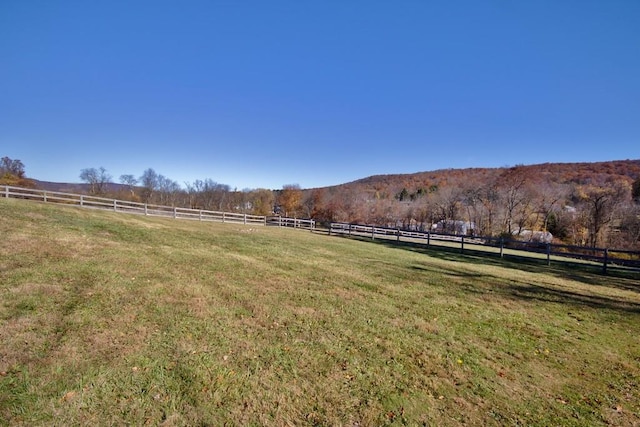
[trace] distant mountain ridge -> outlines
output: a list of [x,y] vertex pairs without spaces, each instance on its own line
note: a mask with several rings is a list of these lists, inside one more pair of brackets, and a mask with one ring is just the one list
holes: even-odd
[[[529,173],[544,177],[544,179],[555,183],[604,185],[608,182],[623,180],[631,183],[640,176],[640,159],[634,160],[620,160],[599,162],[549,163],[512,166],[527,169]],[[427,188],[432,185],[440,186],[463,181],[484,182],[512,168],[507,166],[496,168],[481,168],[449,169],[403,174],[393,174],[375,175],[332,187],[336,188],[345,187],[367,189],[378,191],[387,190],[396,191],[402,188]]]
[[[373,175],[350,182],[322,188],[334,191],[346,188],[376,191],[397,191],[402,188],[427,188],[431,185],[439,186],[457,182],[461,180],[472,180],[476,182],[483,182],[511,168],[506,166],[495,168],[473,168],[445,169],[403,174],[391,174]],[[516,165],[544,177],[549,181],[559,183],[588,184],[602,185],[615,180],[624,180],[630,183],[640,176],[640,159],[634,160],[620,160],[597,162],[556,163],[547,163],[528,165]],[[61,183],[32,179],[36,187],[42,190],[76,193],[88,193],[90,184],[80,183]],[[128,186],[117,183],[108,183],[107,192],[116,192],[128,189]]]
[[[43,181],[35,179],[30,179],[34,184],[35,188],[48,191],[56,192],[77,193],[84,194],[89,193],[90,188],[90,184],[82,183],[64,183],[47,181]],[[128,189],[128,186],[117,183],[108,183],[106,186],[106,192],[111,193],[117,192],[123,189]]]

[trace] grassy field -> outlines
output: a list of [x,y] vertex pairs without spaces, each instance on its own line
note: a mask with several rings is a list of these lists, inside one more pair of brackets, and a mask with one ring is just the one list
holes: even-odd
[[319,235],[297,230],[172,220],[62,207],[18,200],[0,199],[0,423],[7,425],[342,425],[346,426],[397,425],[597,425],[640,426],[640,284],[637,278],[614,278],[555,267],[521,264],[489,257],[484,258]]

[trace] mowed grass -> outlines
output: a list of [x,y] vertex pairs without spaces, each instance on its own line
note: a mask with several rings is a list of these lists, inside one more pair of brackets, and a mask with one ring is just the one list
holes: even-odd
[[337,425],[354,426],[403,425],[640,425],[640,284],[636,278],[613,278],[572,270],[519,264],[434,251],[426,252],[287,229],[154,218],[72,208],[0,198],[0,422],[6,425]]

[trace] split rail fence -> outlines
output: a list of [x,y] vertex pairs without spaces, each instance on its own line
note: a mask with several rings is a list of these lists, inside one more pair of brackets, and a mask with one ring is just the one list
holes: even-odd
[[634,251],[533,242],[491,237],[481,237],[417,231],[409,231],[396,228],[383,227],[345,223],[331,223],[329,230],[329,235],[351,236],[370,239],[385,239],[392,242],[402,242],[430,247],[434,246],[447,247],[451,250],[457,250],[461,253],[481,252],[496,255],[500,257],[523,257],[540,260],[549,265],[554,261],[565,263],[578,263],[582,266],[600,269],[605,274],[614,269],[620,272],[640,273],[640,251]]
[[0,197],[33,200],[89,208],[108,210],[115,212],[137,214],[149,216],[169,217],[176,219],[186,219],[204,221],[240,223],[254,225],[290,227],[314,230],[315,226],[315,220],[254,215],[240,213],[215,211],[149,204],[71,193],[59,192],[0,185]]

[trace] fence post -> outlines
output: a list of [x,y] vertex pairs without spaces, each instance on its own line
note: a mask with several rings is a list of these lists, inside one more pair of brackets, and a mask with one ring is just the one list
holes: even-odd
[[114,199],[113,204],[114,212],[117,212],[117,200]]
[[243,222],[246,226],[247,222],[247,216],[248,215],[244,214],[243,221]]
[[144,213],[146,217],[148,214],[148,206],[145,202],[144,207]]
[[604,250],[603,269],[603,274],[606,275],[607,273],[608,255],[608,250],[606,247]]
[[400,230],[398,227],[396,232],[397,236],[397,242],[401,241],[400,240]]
[[431,230],[427,231],[427,246],[430,246],[430,231]]
[[47,200],[47,193],[45,190],[43,193],[43,200],[46,204]]
[[173,218],[176,219],[177,217],[177,207],[174,207],[173,210]]
[[351,233],[352,225],[350,222],[348,230],[348,235],[351,236]]
[[225,214],[223,211],[222,216],[222,221],[224,224],[225,220]]
[[462,235],[461,238],[461,254],[465,253],[464,252],[464,235]]
[[84,196],[82,195],[80,195],[80,205],[81,207],[84,206]]
[[504,237],[501,237],[500,240],[500,258],[503,258],[504,242]]
[[375,226],[371,226],[372,230],[372,232],[371,237],[373,241],[375,238]]
[[550,261],[551,245],[552,244],[548,243],[546,245],[547,266],[550,266]]
[[199,221],[202,221],[202,210],[199,210]]

